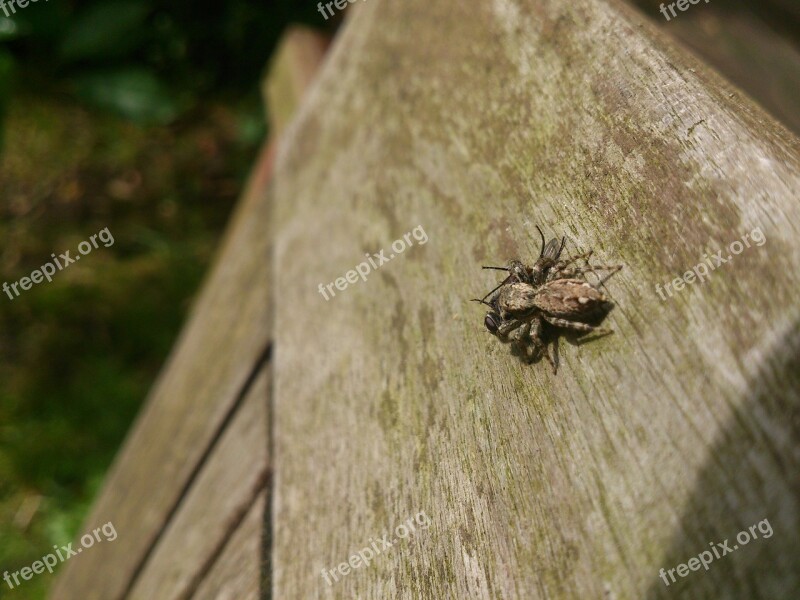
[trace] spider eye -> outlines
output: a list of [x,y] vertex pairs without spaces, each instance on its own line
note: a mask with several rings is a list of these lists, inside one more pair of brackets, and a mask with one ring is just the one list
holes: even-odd
[[486,328],[491,334],[496,334],[501,323],[500,316],[495,313],[491,312],[486,314],[484,322]]

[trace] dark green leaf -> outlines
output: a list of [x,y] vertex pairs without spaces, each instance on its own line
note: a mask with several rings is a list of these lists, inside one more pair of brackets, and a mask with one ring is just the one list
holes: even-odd
[[139,47],[147,35],[146,20],[150,10],[149,6],[140,2],[118,1],[92,7],[77,18],[68,29],[62,43],[60,54],[63,61],[68,62],[126,56]]
[[94,73],[78,77],[74,81],[77,95],[86,101],[99,107],[116,113],[140,123],[168,123],[178,115],[179,108],[169,89],[161,83],[152,71],[139,68],[132,68],[116,71]]

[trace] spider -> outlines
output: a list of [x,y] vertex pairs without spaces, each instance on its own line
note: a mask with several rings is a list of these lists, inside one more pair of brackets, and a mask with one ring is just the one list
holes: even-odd
[[[584,273],[608,270],[608,274],[593,284],[585,280],[572,277],[552,278],[567,273],[566,266],[570,261],[556,271],[545,273],[546,282],[538,286],[517,280],[502,284],[489,302],[484,299],[474,300],[491,307],[484,320],[485,327],[502,342],[512,341],[512,350],[523,355],[531,363],[545,356],[556,373],[559,359],[554,345],[553,358],[545,352],[548,342],[544,334],[545,322],[552,327],[585,333],[593,332],[602,335],[611,333],[610,329],[600,328],[585,322],[609,312],[613,305],[599,289],[608,279],[621,269],[621,265],[613,267],[581,267],[568,271]],[[515,338],[509,336],[516,331]]]

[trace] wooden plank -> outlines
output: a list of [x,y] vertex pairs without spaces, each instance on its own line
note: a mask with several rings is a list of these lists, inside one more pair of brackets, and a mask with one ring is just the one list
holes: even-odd
[[[272,150],[265,147],[244,196],[229,225],[217,259],[173,352],[111,471],[86,523],[114,522],[119,539],[102,553],[90,553],[66,564],[51,593],[53,598],[116,599],[124,595],[204,458],[208,449],[234,411],[248,380],[257,371],[269,344],[271,316],[268,293],[270,243],[264,232],[269,212],[266,184],[271,168]],[[99,572],[114,575],[98,577]]]
[[[270,336],[271,306],[267,287],[271,241],[267,231],[269,205],[267,188],[272,166],[273,143],[264,146],[246,190],[230,224],[218,258],[176,347],[112,470],[87,522],[113,520],[121,536],[105,555],[71,563],[59,576],[51,597],[114,598],[169,594],[180,597],[198,585],[198,576],[214,558],[214,554],[243,513],[242,495],[261,485],[264,475],[263,454],[267,450],[266,421],[254,415],[248,430],[240,415],[267,408],[265,394],[260,407],[242,403],[245,393],[266,362]],[[310,82],[328,44],[327,37],[302,29],[289,31],[269,79],[277,79],[276,71],[287,77],[270,89],[289,115]],[[234,446],[251,448],[253,461],[228,463]],[[243,469],[235,484],[220,486],[238,469]],[[203,540],[194,541],[199,520],[204,526]],[[214,495],[220,491],[228,493],[223,499]],[[265,384],[259,379],[254,394]]]
[[[140,573],[128,597],[134,599],[182,599],[191,597],[225,543],[248,512],[255,498],[264,492],[268,473],[268,413],[269,379],[268,368],[263,368],[254,382],[242,404],[211,453],[209,458],[163,533]],[[252,557],[258,565],[260,551]]]
[[291,26],[281,40],[272,58],[268,77],[264,79],[263,90],[271,135],[278,137],[291,119],[302,99],[315,77],[330,44],[330,37],[312,29],[301,26]]
[[705,10],[691,10],[667,21],[659,11],[660,0],[647,1],[641,8],[657,22],[665,33],[674,35],[701,58],[711,64],[732,82],[750,95],[796,134],[800,133],[800,113],[797,109],[797,99],[800,94],[800,49],[794,36],[780,35],[770,24],[775,18],[775,8],[766,3],[744,3],[740,5],[718,4]]
[[261,574],[261,549],[265,507],[267,502],[267,492],[263,491],[256,499],[246,516],[220,554],[217,560],[211,568],[193,597],[198,600],[255,600],[262,597],[260,590]]
[[[290,128],[276,164],[276,304],[274,563],[272,598],[661,598],[790,597],[800,586],[799,431],[792,417],[799,409],[797,291],[800,287],[800,146],[794,136],[629,8],[611,0],[494,0],[480,3],[410,1],[363,3],[335,45],[313,93]],[[580,346],[562,342],[558,376],[545,364],[521,365],[482,328],[483,312],[469,302],[497,281],[478,266],[539,255],[538,223],[551,236],[567,234],[569,253],[594,247],[598,261],[625,264],[608,286],[617,306],[607,321],[615,334]],[[775,531],[667,588],[658,574],[765,519]],[[321,575],[422,510],[433,524],[329,586]],[[758,227],[767,239],[711,272],[709,279],[662,301],[655,290]],[[326,302],[317,291],[366,259],[421,224],[428,237]]]

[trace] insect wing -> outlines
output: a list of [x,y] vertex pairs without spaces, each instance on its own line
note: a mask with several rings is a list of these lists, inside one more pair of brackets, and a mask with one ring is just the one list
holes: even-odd
[[558,238],[553,238],[547,243],[542,252],[541,259],[549,258],[553,261],[557,260],[561,252],[562,246],[562,242],[557,239]]

